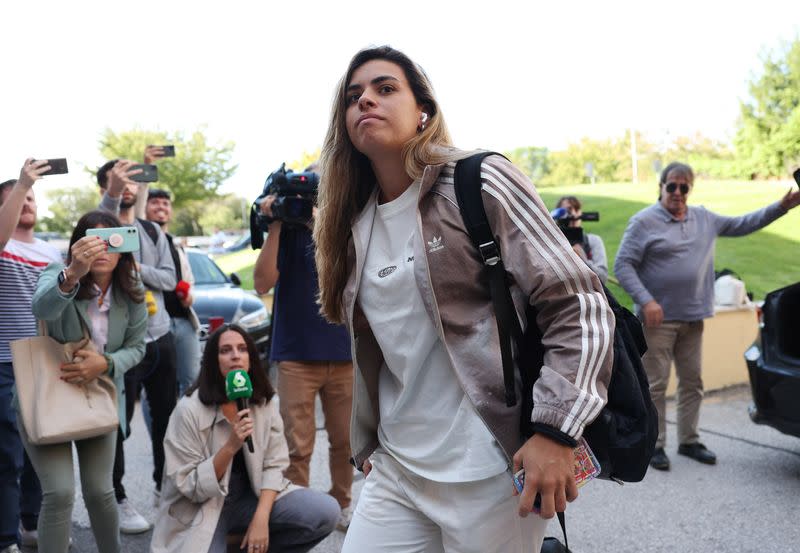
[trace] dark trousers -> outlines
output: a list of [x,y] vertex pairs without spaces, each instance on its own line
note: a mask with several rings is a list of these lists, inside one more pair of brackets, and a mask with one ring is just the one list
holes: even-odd
[[0,550],[17,542],[17,533],[20,517],[26,529],[32,530],[36,528],[42,497],[40,483],[27,455],[24,451],[18,430],[16,411],[12,406],[12,392],[14,384],[13,368],[11,362],[1,362],[0,367]]
[[[168,333],[147,345],[144,359],[135,367],[125,373],[125,395],[128,436],[136,400],[142,387],[146,390],[152,417],[152,428],[151,437],[153,456],[153,477],[157,490],[160,490],[164,463],[164,453],[163,442],[170,416],[176,404],[177,396],[176,371],[176,353],[172,334]],[[122,482],[125,470],[123,441],[127,436],[123,436],[121,429],[118,433],[113,473],[113,483],[117,501],[125,500],[126,494]]]

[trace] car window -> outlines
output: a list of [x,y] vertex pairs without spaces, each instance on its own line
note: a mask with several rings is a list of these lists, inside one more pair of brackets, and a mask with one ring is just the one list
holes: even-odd
[[193,252],[187,252],[189,261],[196,284],[223,284],[227,282],[226,276],[212,260],[207,255]]

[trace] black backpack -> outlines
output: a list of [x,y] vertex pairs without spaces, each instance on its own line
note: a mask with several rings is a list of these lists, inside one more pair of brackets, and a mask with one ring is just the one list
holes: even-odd
[[[631,482],[641,481],[645,476],[658,434],[656,409],[650,396],[648,383],[641,360],[647,348],[640,320],[632,313],[620,305],[609,290],[604,287],[604,291],[615,318],[615,329],[613,347],[614,360],[608,390],[608,401],[595,421],[586,427],[584,434],[601,467],[600,478]],[[458,161],[455,171],[455,192],[465,226],[484,263],[498,326],[507,406],[516,406],[516,397],[512,338],[516,340],[517,356],[523,391],[520,432],[526,438],[533,434],[530,417],[533,407],[532,389],[543,364],[544,351],[540,329],[536,325],[536,309],[528,305],[526,313],[528,325],[523,336],[508,286],[508,282],[500,250],[486,216],[481,194],[481,163],[487,155],[500,155],[493,152],[482,152]]]

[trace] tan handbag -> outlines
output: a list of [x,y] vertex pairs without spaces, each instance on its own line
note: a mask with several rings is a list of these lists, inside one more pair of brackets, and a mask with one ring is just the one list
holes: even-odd
[[21,421],[30,442],[37,445],[43,445],[66,442],[94,437],[116,430],[119,423],[118,416],[116,386],[107,374],[81,384],[72,384],[61,380],[61,364],[72,361],[75,351],[82,349],[94,349],[84,328],[84,339],[78,342],[60,343],[47,335],[46,323],[39,321],[40,336],[11,341],[10,345]]

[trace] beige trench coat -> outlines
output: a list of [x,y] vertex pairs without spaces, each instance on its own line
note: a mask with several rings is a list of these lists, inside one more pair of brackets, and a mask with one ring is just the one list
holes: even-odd
[[[172,413],[164,440],[165,462],[161,501],[151,543],[152,553],[206,553],[210,546],[228,490],[231,466],[228,467],[222,479],[218,482],[213,465],[213,457],[226,442],[232,430],[220,407],[202,405],[196,392],[190,397],[183,397]],[[246,468],[254,493],[258,496],[262,488],[278,491],[277,499],[297,488],[282,475],[289,464],[288,448],[283,431],[283,423],[274,400],[264,405],[250,408],[254,424],[253,440],[254,454],[244,451]]]

